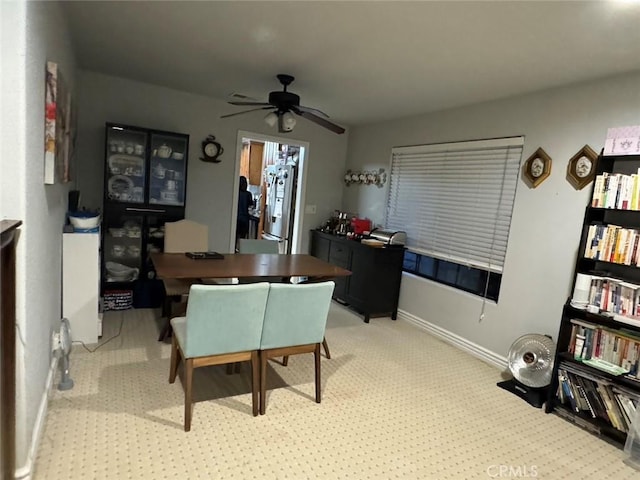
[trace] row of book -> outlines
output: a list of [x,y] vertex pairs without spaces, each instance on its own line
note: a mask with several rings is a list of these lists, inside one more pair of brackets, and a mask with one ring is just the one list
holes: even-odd
[[640,320],[640,285],[609,277],[591,276],[588,300],[588,304],[598,306],[601,311],[608,312],[633,319]]
[[609,173],[605,172],[595,178],[591,206],[598,208],[618,209],[625,210],[640,210],[640,169],[638,169],[638,173],[629,175],[618,173]]
[[639,365],[640,361],[640,336],[636,332],[624,329],[616,330],[576,319],[571,319],[572,329],[568,351],[575,360],[582,361],[594,367],[616,375],[626,373],[629,378],[640,379]]
[[640,231],[636,229],[625,228],[617,225],[610,224],[606,225],[597,224],[593,224],[589,226],[583,257],[590,259],[634,266],[640,266]]
[[617,429],[626,433],[633,424],[636,416],[636,411],[640,398],[636,393],[614,384],[603,378],[591,375],[588,371],[584,371],[577,365],[572,365],[561,361],[558,371],[558,389],[556,394],[559,401],[576,413],[581,413],[592,418],[598,418]]

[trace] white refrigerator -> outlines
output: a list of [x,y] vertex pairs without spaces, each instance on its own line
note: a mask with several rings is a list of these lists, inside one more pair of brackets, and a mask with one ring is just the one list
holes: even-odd
[[293,218],[295,206],[295,198],[297,182],[297,173],[295,165],[271,165],[265,169],[267,188],[267,196],[265,210],[263,233],[263,239],[279,241],[281,253],[290,253],[293,227]]

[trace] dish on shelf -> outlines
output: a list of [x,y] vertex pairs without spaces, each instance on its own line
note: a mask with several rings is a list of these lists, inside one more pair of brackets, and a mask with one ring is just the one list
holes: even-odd
[[115,262],[108,261],[106,263],[107,277],[107,281],[131,281],[137,279],[139,271],[137,268],[130,267],[126,265]]
[[120,200],[126,200],[130,199],[131,195],[131,191],[134,185],[132,180],[128,177],[124,175],[115,175],[110,177],[108,181],[108,187],[109,197],[113,199]]
[[125,235],[125,229],[123,228],[109,228],[109,232],[111,235],[112,236],[117,238],[122,237]]
[[139,228],[127,230],[126,235],[127,237],[132,238],[140,238],[141,236],[141,229],[138,227]]
[[162,229],[158,228],[151,228],[149,231],[149,236],[153,238],[163,238],[164,236],[164,232]]
[[144,159],[140,157],[129,155],[123,155],[119,154],[110,156],[108,160],[109,169],[112,174],[124,174],[134,176],[143,176]]

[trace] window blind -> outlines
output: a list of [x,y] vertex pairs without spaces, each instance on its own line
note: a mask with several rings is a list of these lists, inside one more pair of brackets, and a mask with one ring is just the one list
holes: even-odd
[[524,137],[511,137],[497,139],[404,147],[393,147],[392,152],[386,222],[387,229],[407,232],[407,247],[412,251],[461,264],[501,273],[504,263],[523,145]]

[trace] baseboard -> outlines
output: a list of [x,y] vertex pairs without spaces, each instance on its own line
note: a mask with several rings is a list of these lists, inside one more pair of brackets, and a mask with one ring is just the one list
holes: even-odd
[[502,370],[508,368],[507,358],[497,354],[464,338],[414,315],[398,309],[398,319],[405,321],[412,324],[438,338],[472,355],[485,362]]
[[44,430],[47,416],[48,406],[49,399],[53,391],[53,384],[57,370],[58,361],[58,357],[54,356],[51,361],[48,375],[46,380],[45,387],[40,404],[36,421],[33,428],[28,456],[26,464],[15,470],[15,480],[31,480],[33,474],[35,462]]

